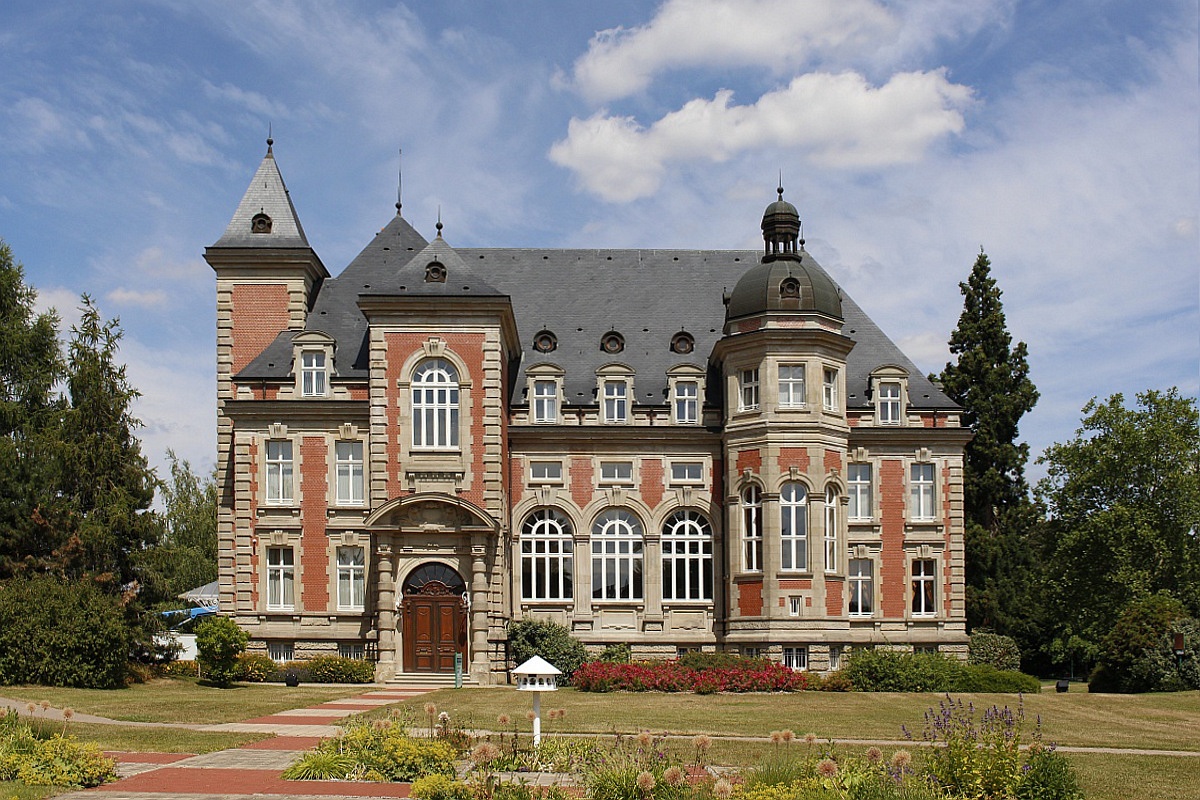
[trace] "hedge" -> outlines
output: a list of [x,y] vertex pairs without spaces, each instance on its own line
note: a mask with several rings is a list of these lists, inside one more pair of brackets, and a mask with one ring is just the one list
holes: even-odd
[[845,670],[846,676],[856,691],[878,692],[1040,692],[1040,683],[1035,677],[1011,670],[999,670],[987,664],[969,665],[940,654],[917,654],[886,650],[871,650],[863,649],[852,652]]
[[684,666],[678,661],[624,664],[593,661],[581,665],[574,673],[572,683],[578,690],[595,692],[628,691],[693,692],[704,694],[719,692],[779,692],[804,690],[807,685],[807,675],[776,663],[768,662],[750,667],[714,668],[699,670]]

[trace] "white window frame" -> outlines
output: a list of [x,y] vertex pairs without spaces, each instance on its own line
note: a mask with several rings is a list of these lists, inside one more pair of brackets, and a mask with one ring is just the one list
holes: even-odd
[[742,490],[740,502],[742,537],[742,566],[744,572],[763,572],[763,546],[764,528],[762,514],[763,509],[761,489],[756,485],[751,485]]
[[838,387],[839,377],[839,370],[832,367],[824,367],[823,372],[822,395],[823,408],[827,411],[836,412],[840,412],[840,403]]
[[705,481],[705,461],[685,461],[671,461],[670,468],[670,481],[671,485],[694,486],[703,486]]
[[838,540],[838,521],[837,510],[839,499],[836,489],[831,486],[826,489],[824,508],[824,530],[823,534],[824,548],[824,570],[826,574],[836,573],[838,568],[837,546]]
[[673,397],[672,408],[673,420],[675,424],[698,424],[700,420],[700,385],[698,380],[679,379],[674,381],[672,393]]
[[796,482],[783,483],[780,492],[781,542],[781,569],[785,571],[808,571],[808,538],[807,522],[808,518],[808,508],[807,489],[803,484]]
[[365,548],[358,546],[338,546],[336,550],[337,590],[338,610],[359,611],[365,610],[366,568],[366,559]]
[[913,463],[910,467],[910,504],[909,511],[910,519],[916,521],[932,521],[936,519],[936,474],[935,465],[931,463]]
[[301,397],[325,397],[328,393],[328,358],[325,350],[302,350],[300,355],[301,363]]
[[661,540],[662,562],[662,598],[664,602],[711,601],[713,597],[713,540],[711,524],[705,516],[694,510],[682,509],[673,513],[663,524]]
[[364,445],[361,440],[340,440],[335,442],[335,503],[340,506],[362,506],[365,502],[365,474]]
[[898,425],[902,424],[903,405],[902,400],[903,392],[901,383],[897,381],[880,381],[876,392],[877,400],[877,417],[879,425]]
[[872,617],[874,612],[874,562],[867,558],[851,558],[848,563],[848,614],[852,617]]
[[429,358],[420,362],[413,371],[411,384],[412,436],[412,450],[419,451],[458,450],[459,444],[460,400],[460,379],[457,368],[446,358]]
[[270,505],[291,505],[295,498],[295,484],[294,445],[290,439],[266,439],[265,444],[265,490],[264,503]]
[[829,666],[831,671],[841,670],[841,663],[844,652],[843,646],[839,645],[831,645],[829,648]]
[[529,463],[529,480],[531,485],[561,484],[563,480],[563,465],[561,461],[553,460],[531,459]]
[[760,405],[760,386],[759,369],[755,367],[740,370],[738,382],[739,411],[757,410]]
[[540,424],[551,424],[559,422],[560,381],[555,378],[538,377],[533,379],[533,422]]
[[295,584],[296,580],[295,549],[290,546],[272,546],[267,548],[267,610],[289,611],[295,609]]
[[806,388],[806,364],[779,364],[778,391],[778,407],[783,408],[798,409],[807,407]]
[[366,655],[365,645],[360,643],[339,643],[338,648],[339,657],[346,659],[357,660],[364,660]]
[[910,603],[911,616],[916,617],[932,617],[937,616],[937,560],[932,558],[914,558],[910,563],[911,576],[910,581],[911,596]]
[[593,523],[591,543],[592,595],[593,602],[607,602],[611,601],[634,602],[643,600],[645,584],[644,563],[644,539],[642,526],[638,518],[625,509],[611,508],[600,514]]
[[600,484],[606,486],[621,486],[632,487],[635,483],[634,465],[632,461],[626,460],[601,460],[600,465]]
[[603,421],[608,424],[624,424],[629,422],[630,391],[629,382],[623,378],[606,378],[601,382],[602,394],[602,411]]
[[789,616],[794,617],[800,617],[804,606],[804,598],[801,596],[789,596],[788,600]]
[[848,511],[848,519],[854,521],[869,520],[873,518],[873,469],[871,463],[850,463],[847,468],[847,482],[849,498]]
[[808,671],[808,647],[803,645],[797,645],[795,646],[784,646],[782,653],[782,664],[794,671]]
[[574,548],[573,529],[569,518],[556,508],[541,508],[528,515],[522,525],[520,539],[521,597],[524,602],[560,602],[573,600],[574,566]]
[[268,657],[277,663],[286,663],[294,660],[294,642],[271,641],[267,643]]

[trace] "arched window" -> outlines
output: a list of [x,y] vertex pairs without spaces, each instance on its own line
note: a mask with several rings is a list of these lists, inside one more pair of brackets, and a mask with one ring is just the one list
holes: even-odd
[[572,527],[566,516],[556,509],[544,508],[534,512],[527,517],[521,529],[520,541],[522,580],[521,584],[522,598],[526,600],[570,600],[573,596],[573,544]]
[[667,519],[662,528],[662,574],[664,600],[712,600],[713,593],[712,531],[709,521],[698,512],[684,509],[676,512]]
[[459,389],[457,372],[452,364],[444,359],[431,359],[421,363],[413,374],[412,389],[413,447],[421,449],[446,449],[459,447]]
[[761,490],[756,486],[750,486],[744,490],[741,497],[743,552],[743,570],[756,572],[763,570],[763,527]]
[[837,544],[838,522],[837,508],[839,498],[835,488],[831,486],[826,491],[824,515],[824,548],[825,572],[830,573],[836,572],[838,568],[837,555]]
[[780,494],[782,559],[781,564],[782,569],[797,571],[807,570],[807,496],[805,487],[798,483],[785,483],[782,488]]
[[592,555],[592,595],[595,600],[640,600],[643,596],[643,529],[637,518],[627,511],[620,509],[610,509],[600,515],[593,524],[591,545]]

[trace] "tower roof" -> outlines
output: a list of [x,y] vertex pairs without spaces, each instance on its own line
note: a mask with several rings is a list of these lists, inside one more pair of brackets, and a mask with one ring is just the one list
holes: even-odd
[[310,248],[272,152],[272,140],[268,138],[268,149],[228,226],[214,247],[299,248]]

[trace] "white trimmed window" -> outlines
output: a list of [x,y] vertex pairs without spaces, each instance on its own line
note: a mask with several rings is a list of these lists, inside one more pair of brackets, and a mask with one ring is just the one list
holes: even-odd
[[788,600],[789,616],[794,617],[800,617],[804,606],[804,598],[800,596],[790,596]]
[[365,561],[364,548],[356,546],[337,547],[337,567],[338,609],[343,610],[363,610],[365,602]]
[[838,370],[830,368],[824,368],[823,373],[822,399],[824,409],[828,411],[840,411],[839,395],[838,388]]
[[641,600],[643,596],[643,534],[641,523],[630,512],[620,509],[611,509],[598,516],[593,526],[591,543],[592,559],[592,595],[594,600]]
[[667,601],[711,600],[713,596],[712,527],[704,516],[694,511],[685,509],[673,513],[663,525],[661,542],[663,599]]
[[353,643],[341,643],[338,645],[339,657],[347,659],[362,660],[365,658],[365,648],[363,644]]
[[758,408],[760,403],[760,395],[759,372],[757,368],[743,370],[740,372],[739,387],[739,410],[753,410]]
[[573,536],[571,524],[565,515],[555,509],[545,508],[534,512],[527,517],[522,527],[520,539],[521,563],[521,585],[522,599],[532,601],[570,600],[573,596]]
[[267,606],[269,610],[294,610],[295,565],[293,547],[269,547],[267,554]]
[[336,475],[336,504],[341,505],[362,505],[364,501],[364,468],[363,443],[359,441],[337,441],[335,445]]
[[763,568],[763,527],[761,490],[756,486],[749,486],[742,492],[741,499],[743,551],[742,563],[743,571],[761,572]]
[[294,646],[292,642],[269,642],[267,646],[269,658],[278,663],[285,663],[294,660]]
[[802,408],[806,406],[806,392],[805,365],[779,365],[779,408]]
[[932,559],[917,559],[912,562],[912,597],[911,608],[913,616],[931,616],[936,615],[935,595],[935,583],[936,561]]
[[552,483],[561,483],[563,478],[562,471],[562,463],[558,461],[535,461],[530,461],[530,479],[531,483],[539,484]]
[[266,440],[266,491],[265,502],[269,504],[289,504],[294,500],[293,463],[293,443],[289,440]]
[[838,567],[837,550],[838,518],[837,514],[838,500],[838,495],[833,487],[829,487],[826,491],[824,513],[824,568],[826,573],[835,573]]
[[704,481],[704,462],[677,461],[671,463],[671,483],[686,485],[702,485]]
[[884,382],[879,384],[878,391],[878,419],[880,425],[897,425],[901,423],[901,384],[894,382]]
[[327,360],[325,351],[302,351],[301,356],[301,394],[305,397],[324,397],[327,393]]
[[699,420],[699,385],[696,381],[686,380],[679,380],[674,383],[673,411],[675,424],[696,424]]
[[807,494],[804,486],[795,482],[783,484],[780,494],[782,554],[781,566],[782,570],[799,571],[807,570]]
[[784,646],[782,660],[783,665],[795,671],[803,671],[808,669],[808,650],[807,646]]
[[874,595],[873,580],[873,562],[869,559],[850,559],[848,568],[849,586],[849,616],[871,616],[873,612],[873,599]]
[[843,652],[843,646],[834,645],[829,647],[829,665],[830,669],[835,671],[841,669],[841,664]]
[[557,423],[559,418],[558,410],[559,406],[559,389],[558,380],[538,379],[533,382],[534,398],[534,423]]
[[456,370],[450,362],[444,359],[430,359],[420,364],[414,373],[412,383],[413,449],[452,449],[459,447],[459,378]]
[[601,483],[607,485],[614,485],[633,486],[633,464],[629,461],[601,461]]
[[628,400],[629,386],[626,380],[605,380],[602,385],[603,389],[603,418],[605,423],[624,423],[628,421]]
[[872,519],[873,513],[873,493],[872,468],[870,464],[849,464],[848,469],[848,484],[849,500],[848,517],[852,520]]
[[910,474],[910,515],[913,520],[935,520],[935,507],[934,464],[912,464]]

